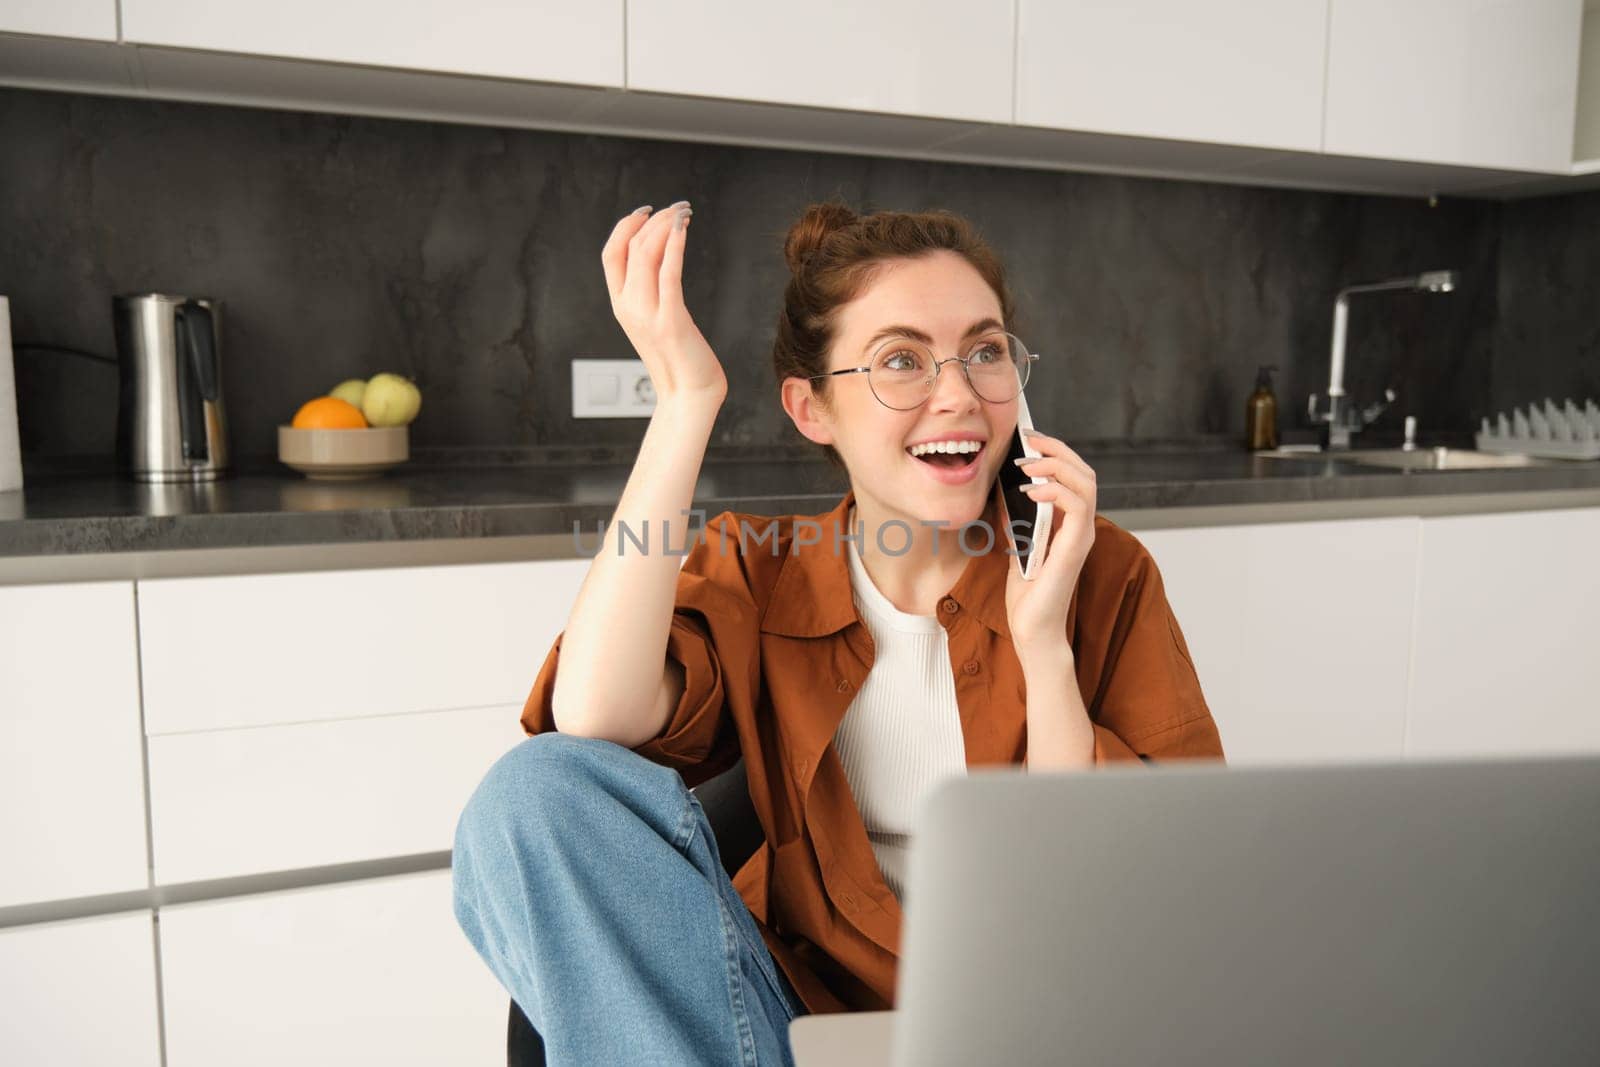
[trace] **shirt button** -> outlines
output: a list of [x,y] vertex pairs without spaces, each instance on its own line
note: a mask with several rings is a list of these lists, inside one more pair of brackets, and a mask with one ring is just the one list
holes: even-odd
[[841,903],[847,908],[854,909],[856,902],[854,895],[846,893],[841,896]]
[[941,609],[947,614],[953,614],[959,610],[959,603],[952,597],[947,596],[941,602]]
[[968,661],[963,665],[964,672],[969,675],[974,675],[978,673],[980,669],[980,664],[976,660]]
[[837,691],[842,693],[846,691],[850,688],[850,682],[844,678],[837,681]]

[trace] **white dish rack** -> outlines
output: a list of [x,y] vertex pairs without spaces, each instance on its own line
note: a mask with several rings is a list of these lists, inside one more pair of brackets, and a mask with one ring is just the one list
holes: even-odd
[[1498,414],[1492,424],[1488,417],[1482,418],[1480,431],[1475,435],[1476,448],[1483,452],[1585,460],[1600,458],[1600,408],[1593,399],[1586,399],[1582,409],[1569,398],[1559,408],[1547,397],[1542,407],[1530,405],[1526,412],[1514,408],[1509,417],[1503,412]]

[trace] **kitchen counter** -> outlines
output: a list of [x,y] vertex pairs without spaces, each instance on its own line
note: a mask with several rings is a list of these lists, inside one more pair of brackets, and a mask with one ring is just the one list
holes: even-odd
[[[0,580],[25,580],[44,560],[71,557],[206,551],[363,546],[360,560],[395,559],[395,546],[478,542],[468,559],[495,558],[488,546],[499,543],[516,558],[592,555],[599,523],[609,518],[631,469],[632,449],[576,448],[417,451],[403,467],[368,479],[344,482],[308,480],[268,457],[239,461],[233,475],[214,483],[182,486],[141,484],[120,476],[103,461],[31,463],[21,491],[0,494],[0,564]],[[1226,441],[1206,440],[1139,445],[1086,443],[1078,449],[1098,474],[1100,513],[1131,528],[1319,517],[1433,513],[1600,504],[1600,461],[1482,470],[1400,471],[1360,466],[1346,456],[1286,459],[1251,454]],[[708,517],[726,509],[760,514],[817,513],[831,509],[848,486],[811,448],[721,446],[708,452],[693,497]],[[36,561],[32,572],[16,568],[24,560]]]

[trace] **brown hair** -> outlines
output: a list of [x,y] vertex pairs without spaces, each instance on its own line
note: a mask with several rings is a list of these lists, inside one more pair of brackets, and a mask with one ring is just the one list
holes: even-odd
[[[997,295],[1006,329],[1012,329],[1014,308],[1000,259],[967,219],[943,209],[918,213],[879,211],[861,217],[843,203],[834,201],[811,204],[788,231],[783,250],[791,272],[777,326],[772,359],[779,384],[791,376],[805,378],[828,371],[828,352],[835,338],[838,308],[861,295],[888,260],[919,257],[940,250],[954,251],[968,261]],[[818,401],[827,408],[832,378],[823,378],[811,383]],[[832,445],[822,445],[829,462],[843,470],[844,463]]]

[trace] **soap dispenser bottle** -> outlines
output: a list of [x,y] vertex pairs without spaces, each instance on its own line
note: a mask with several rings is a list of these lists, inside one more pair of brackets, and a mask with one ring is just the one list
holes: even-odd
[[1248,398],[1246,416],[1246,431],[1247,447],[1252,451],[1278,448],[1277,403],[1272,388],[1271,373],[1277,369],[1277,365],[1261,365],[1259,369],[1254,391]]

